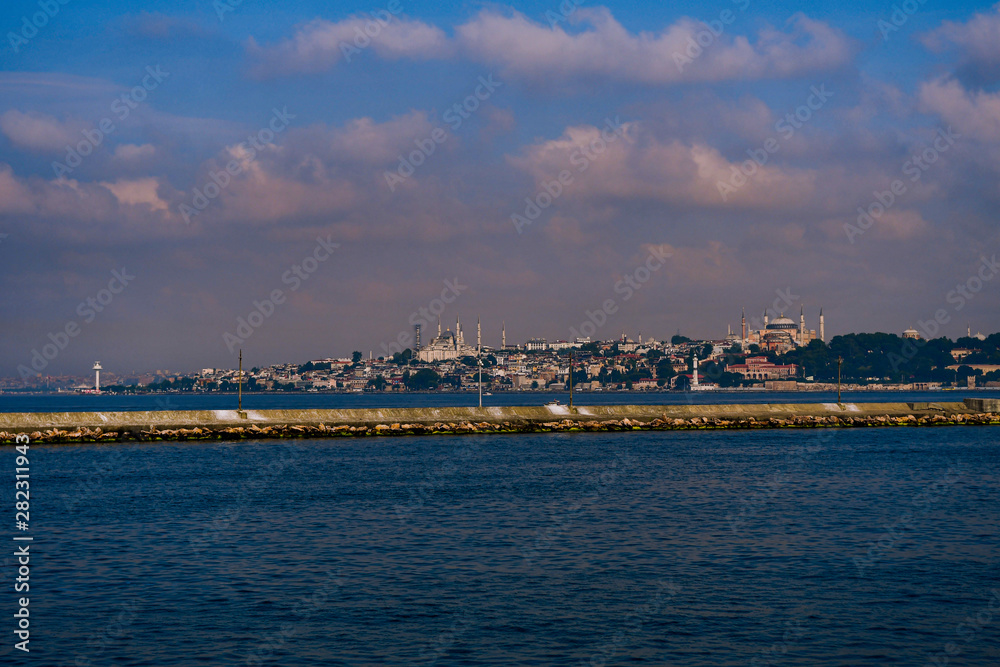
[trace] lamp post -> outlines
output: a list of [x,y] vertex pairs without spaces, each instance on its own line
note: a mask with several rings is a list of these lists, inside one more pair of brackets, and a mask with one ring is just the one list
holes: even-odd
[[242,351],[240,348],[239,355],[238,385],[238,412],[242,414]]
[[842,405],[841,404],[841,370],[843,359],[842,357],[838,357],[838,406]]
[[573,409],[573,351],[574,350],[570,349],[569,358],[569,406],[571,412]]

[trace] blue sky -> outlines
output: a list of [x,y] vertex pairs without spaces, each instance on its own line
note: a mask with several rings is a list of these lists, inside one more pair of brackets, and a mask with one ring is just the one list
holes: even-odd
[[[126,266],[137,277],[45,365],[45,373],[83,373],[95,357],[116,370],[226,366],[233,358],[223,336],[277,288],[289,297],[242,344],[262,364],[375,350],[410,328],[411,315],[439,294],[444,280],[458,278],[469,286],[445,312],[445,322],[482,316],[490,344],[506,319],[509,339],[564,338],[608,297],[620,306],[599,334],[722,336],[743,307],[756,313],[789,286],[812,321],[822,305],[830,334],[867,330],[900,331],[945,310],[944,334],[997,330],[997,288],[991,281],[962,302],[948,296],[994,254],[1000,134],[1000,12],[990,5],[915,3],[893,23],[894,3],[580,3],[564,20],[549,24],[560,3],[272,3],[245,0],[219,18],[211,2],[44,3],[54,15],[24,42],[15,37],[41,5],[17,0],[0,8],[0,253],[0,301],[11,322],[1,333],[0,372],[11,375],[68,323],[82,320],[77,307],[107,286],[112,271]],[[636,269],[653,247],[669,247],[672,259],[627,299],[614,286]],[[281,276],[313,251],[319,237],[341,245],[296,291]],[[357,28],[386,6],[399,8],[350,59],[343,55]],[[70,172],[55,167],[105,119],[115,125]],[[561,171],[573,179],[528,226],[517,221]],[[869,228],[858,228],[858,206],[867,209],[898,179],[904,189]],[[239,167],[203,210],[191,213],[200,191],[230,163]],[[277,108],[291,118],[251,154],[240,142],[266,128]],[[723,186],[770,139],[773,149],[742,185]],[[126,118],[116,119],[114,101],[143,83],[149,84]],[[908,160],[928,149],[935,160],[912,181],[903,173]],[[405,177],[399,169],[421,142],[435,148]],[[454,128],[446,112],[469,98],[475,108]],[[781,118],[796,111],[809,117],[789,134],[779,130]],[[628,130],[602,144],[601,127],[617,118]],[[935,132],[950,126],[958,139],[934,150]],[[705,41],[701,52],[684,61],[689,36]],[[580,169],[581,148],[605,146]],[[427,143],[435,127],[445,130],[444,141]],[[718,36],[704,24],[721,19]],[[833,95],[810,98],[817,86]],[[498,84],[479,89],[480,76]]]

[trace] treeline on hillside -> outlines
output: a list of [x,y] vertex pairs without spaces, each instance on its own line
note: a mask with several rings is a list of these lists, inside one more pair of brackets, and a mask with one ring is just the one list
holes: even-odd
[[[963,337],[954,342],[947,338],[924,340],[905,339],[894,334],[878,333],[861,333],[834,337],[828,345],[815,339],[807,346],[792,350],[782,355],[768,355],[779,363],[794,363],[800,366],[800,377],[812,377],[819,382],[835,382],[837,378],[837,359],[843,358],[842,377],[844,381],[861,382],[878,381],[963,383],[969,375],[982,376],[982,381],[1000,381],[1000,372],[995,371],[984,374],[965,365],[970,364],[1000,364],[1000,333],[996,333],[981,341],[976,338]],[[960,361],[956,361],[951,352],[955,349],[966,349],[974,351]],[[946,368],[957,364],[963,365],[956,370]]]

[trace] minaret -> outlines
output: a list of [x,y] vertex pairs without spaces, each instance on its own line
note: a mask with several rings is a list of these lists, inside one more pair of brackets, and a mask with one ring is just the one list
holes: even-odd
[[766,330],[766,328],[768,324],[768,318],[767,309],[765,309],[763,313],[763,319],[764,327]]
[[481,318],[477,317],[477,347],[480,349],[482,344],[481,339],[481,326],[480,319]]
[[822,308],[821,307],[819,317],[819,336],[821,341],[825,342],[825,330],[824,317]]
[[502,343],[501,347],[504,351],[506,348],[505,325],[505,321],[502,321]]
[[99,361],[94,363],[93,369],[95,372],[95,389],[97,393],[100,393],[100,371],[103,369]]
[[741,336],[742,346],[746,347],[745,346],[746,341],[747,337],[746,320],[745,315],[745,308],[741,308]]
[[800,312],[799,335],[799,345],[805,345],[805,325],[804,310],[804,306],[800,306]]
[[421,345],[421,325],[418,323],[414,325],[415,329],[415,351],[419,352]]
[[456,316],[456,337],[455,339],[456,345],[460,345],[464,343],[464,338],[462,332],[460,321],[460,317]]
[[439,338],[440,338],[442,334],[442,332],[441,319],[439,315],[438,319],[437,336]]

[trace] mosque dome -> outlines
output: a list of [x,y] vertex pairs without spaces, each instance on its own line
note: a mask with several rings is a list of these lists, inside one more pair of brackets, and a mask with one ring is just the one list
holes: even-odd
[[781,316],[768,323],[766,330],[797,330],[798,326],[794,321],[787,317]]

